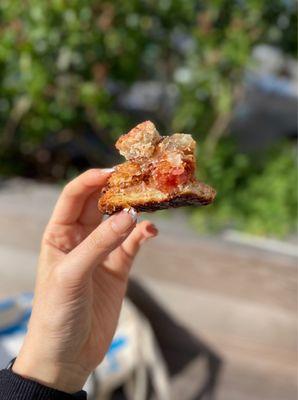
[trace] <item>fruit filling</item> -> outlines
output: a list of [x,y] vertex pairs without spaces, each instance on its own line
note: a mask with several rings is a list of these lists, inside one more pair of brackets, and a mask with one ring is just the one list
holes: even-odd
[[119,187],[121,191],[131,187],[146,191],[149,187],[160,191],[164,193],[173,193],[180,190],[182,186],[194,181],[195,165],[195,143],[190,135],[182,134],[175,134],[171,136],[161,137],[156,130],[152,123],[146,122],[137,127],[119,139],[116,146],[125,157],[127,161],[116,168],[116,173],[112,175],[109,181],[109,187]]
[[163,192],[171,192],[178,188],[177,187],[186,183],[192,180],[194,175],[194,167],[193,163],[189,160],[183,160],[178,164],[173,164],[167,160],[163,160],[156,163],[152,171],[152,185],[158,189]]

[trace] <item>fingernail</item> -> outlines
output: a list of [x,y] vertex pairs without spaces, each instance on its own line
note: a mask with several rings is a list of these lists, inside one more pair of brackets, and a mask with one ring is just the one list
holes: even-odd
[[137,215],[138,215],[136,210],[132,207],[127,207],[129,208],[124,208],[123,211],[124,212],[129,214],[135,223],[137,220]]
[[114,231],[119,234],[120,233],[124,233],[136,223],[137,217],[137,212],[132,208],[125,208],[124,210],[112,217],[111,226]]
[[158,234],[158,230],[154,224],[152,224],[148,226],[147,225],[146,230],[147,232],[152,235],[155,236]]
[[110,167],[112,168],[105,168],[100,171],[107,173],[110,173],[115,171],[115,167]]

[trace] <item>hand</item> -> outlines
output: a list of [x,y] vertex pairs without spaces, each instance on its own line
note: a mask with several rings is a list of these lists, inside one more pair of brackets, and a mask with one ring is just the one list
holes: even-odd
[[13,371],[21,375],[62,391],[73,393],[81,389],[90,373],[102,360],[107,351],[115,331],[123,298],[125,294],[130,268],[141,244],[150,237],[156,236],[156,229],[148,220],[136,225],[135,212],[122,211],[102,222],[102,216],[97,209],[100,186],[103,186],[109,176],[109,171],[93,169],[84,173],[66,185],[57,203],[42,240],[33,308],[27,335],[19,355],[13,367]]

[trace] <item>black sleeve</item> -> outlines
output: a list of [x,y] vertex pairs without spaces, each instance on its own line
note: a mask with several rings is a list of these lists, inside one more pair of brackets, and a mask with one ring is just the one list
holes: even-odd
[[48,387],[31,380],[23,378],[10,370],[6,369],[0,371],[0,400],[87,400],[87,396],[85,391],[81,391],[77,393],[73,394],[68,394]]

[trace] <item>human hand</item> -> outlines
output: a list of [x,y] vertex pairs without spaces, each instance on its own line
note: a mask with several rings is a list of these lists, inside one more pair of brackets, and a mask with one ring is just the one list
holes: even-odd
[[24,343],[13,367],[13,371],[21,376],[35,380],[45,385],[70,393],[74,393],[82,388],[89,374],[102,360],[109,347],[116,327],[123,298],[125,294],[130,268],[141,244],[149,238],[157,235],[157,229],[147,220],[136,225],[136,216],[134,211],[123,211],[102,222],[102,216],[97,209],[100,186],[103,186],[109,176],[110,171],[93,169],[84,173],[66,185],[57,203],[43,236],[37,276],[33,308],[28,330]]

